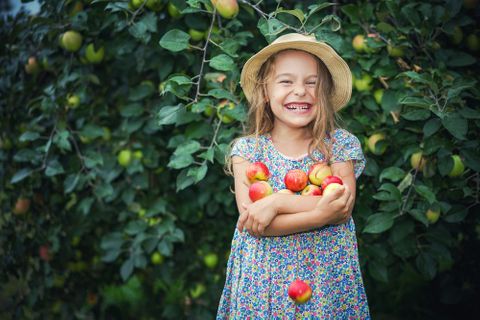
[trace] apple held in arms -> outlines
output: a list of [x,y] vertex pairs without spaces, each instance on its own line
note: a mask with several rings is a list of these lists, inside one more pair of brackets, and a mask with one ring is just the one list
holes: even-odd
[[308,172],[308,177],[311,183],[318,186],[321,186],[323,181],[327,176],[331,176],[332,174],[330,167],[326,163],[320,162],[311,166],[311,167]]
[[269,183],[265,181],[257,181],[252,184],[249,189],[249,196],[252,202],[254,202],[272,194],[273,190]]
[[270,178],[270,173],[268,168],[264,163],[260,162],[254,162],[247,167],[246,172],[247,177],[250,182],[252,183],[256,181],[266,181]]
[[291,283],[288,289],[288,294],[291,299],[297,304],[302,304],[308,302],[310,299],[312,294],[312,290],[310,286],[305,282],[299,279],[297,279]]
[[299,169],[295,169],[287,172],[285,176],[284,181],[286,188],[292,191],[297,192],[302,190],[307,186],[308,178],[307,174],[303,171]]
[[330,193],[339,188],[343,185],[343,181],[337,176],[329,176],[324,179],[321,187],[323,191],[323,194],[324,196]]

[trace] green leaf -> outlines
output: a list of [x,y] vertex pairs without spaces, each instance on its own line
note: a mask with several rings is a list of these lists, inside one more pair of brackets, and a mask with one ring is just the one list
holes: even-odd
[[91,207],[95,200],[96,199],[92,197],[88,197],[81,200],[76,209],[84,215],[87,215],[90,211]]
[[377,260],[373,260],[368,263],[368,270],[371,276],[377,280],[386,283],[388,282],[388,275],[387,268],[385,264]]
[[[423,108],[429,108],[431,104],[429,100],[427,98],[411,97],[407,96],[399,100],[399,103],[405,105],[406,105]],[[419,110],[422,111],[429,111],[427,110]]]
[[158,124],[161,125],[175,124],[177,122],[179,115],[181,115],[184,108],[183,104],[180,104],[176,106],[167,106],[163,107],[157,115],[158,120]]
[[37,140],[40,136],[41,135],[37,132],[25,131],[19,138],[19,140],[20,142],[31,141]]
[[436,263],[432,256],[427,252],[422,252],[417,256],[416,261],[416,265],[418,269],[426,278],[430,280],[434,278],[437,271],[437,268]]
[[214,155],[214,148],[209,148],[208,150],[198,155],[199,157],[211,162],[212,163],[213,163]]
[[426,122],[423,128],[424,136],[427,138],[431,136],[437,132],[441,127],[442,126],[441,121],[440,119],[436,118],[432,119],[430,119],[430,120]]
[[412,184],[413,180],[413,176],[411,173],[407,173],[407,174],[397,187],[398,189],[401,193]]
[[169,31],[163,35],[159,42],[160,46],[164,48],[173,52],[179,52],[188,48],[189,44],[190,36],[186,33],[178,29],[174,29]]
[[33,170],[28,168],[23,168],[16,172],[10,181],[13,185],[14,184],[21,181],[29,176],[33,173]]
[[123,245],[123,234],[119,232],[113,232],[103,236],[101,241],[100,246],[103,250],[118,249]]
[[379,179],[380,183],[383,179],[388,179],[395,182],[400,180],[401,179],[405,176],[405,172],[403,169],[396,167],[391,167],[384,169],[380,175]]
[[173,154],[178,156],[186,154],[190,155],[190,154],[194,153],[200,149],[201,148],[201,144],[197,141],[193,140],[192,141],[188,141],[182,144],[177,147]]
[[356,23],[360,22],[359,11],[360,13],[360,11],[356,5],[352,4],[349,4],[341,6],[341,11],[348,16],[351,22],[355,24]]
[[194,158],[189,154],[180,154],[176,155],[174,154],[170,159],[170,160],[167,166],[171,168],[178,169],[184,168],[189,166],[190,165],[194,162]]
[[422,185],[418,186],[414,185],[415,190],[417,193],[418,194],[424,198],[431,204],[437,202],[436,197],[433,191],[428,187],[424,185]]
[[367,220],[366,225],[363,231],[365,233],[380,233],[385,231],[389,229],[393,226],[394,220],[394,218],[392,214],[386,213],[377,213],[368,217]]
[[143,114],[144,109],[143,108],[142,104],[138,103],[133,103],[122,106],[120,109],[120,114],[124,117],[137,117]]
[[472,65],[476,63],[476,58],[471,55],[466,53],[462,51],[452,51],[452,52],[449,57],[445,62],[447,66],[454,67],[462,67]]
[[455,137],[460,140],[464,140],[466,139],[466,135],[468,131],[468,121],[465,119],[456,114],[442,118],[442,122],[443,126]]
[[234,69],[235,67],[235,63],[232,58],[225,54],[221,54],[212,58],[209,63],[209,66],[215,69],[222,71],[229,71]]
[[181,171],[177,177],[176,184],[176,190],[177,192],[182,190],[194,184],[195,183],[195,179],[192,177],[188,176],[188,171],[189,170],[185,169]]
[[203,179],[206,175],[208,168],[209,167],[205,164],[203,164],[203,165],[195,167],[189,168],[188,173],[187,171],[187,176],[192,177],[194,178],[195,182],[196,183],[197,183]]
[[122,265],[120,271],[121,276],[123,281],[125,281],[129,278],[133,271],[134,267],[134,261],[132,257],[122,263]]
[[53,143],[59,147],[61,149],[67,151],[71,151],[71,145],[68,139],[70,136],[70,135],[69,131],[65,130],[61,130],[57,131],[53,138]]
[[45,171],[45,175],[49,177],[64,173],[65,172],[63,166],[56,160],[52,160],[54,161],[50,161],[47,166]]
[[64,193],[67,194],[72,192],[75,188],[77,184],[80,179],[80,175],[78,174],[69,174],[64,181]]
[[431,112],[429,110],[423,109],[421,110],[415,110],[411,111],[401,114],[402,117],[408,120],[412,121],[416,121],[423,120],[421,121],[427,120],[430,116]]
[[141,220],[136,220],[138,221],[130,221],[127,225],[124,230],[128,235],[137,235],[137,234],[142,232],[145,231],[148,226],[148,225],[145,221]]
[[231,101],[235,101],[236,99],[236,98],[233,94],[226,90],[222,89],[213,89],[208,92],[208,95],[212,96],[218,99],[227,99]]
[[303,22],[305,17],[303,13],[300,9],[287,10],[280,8],[273,13],[284,13],[295,16],[300,22]]
[[384,33],[389,33],[395,31],[395,28],[391,25],[385,22],[379,22],[377,25],[377,30]]
[[424,224],[425,227],[428,227],[429,223],[424,212],[418,209],[412,209],[407,212],[418,221]]

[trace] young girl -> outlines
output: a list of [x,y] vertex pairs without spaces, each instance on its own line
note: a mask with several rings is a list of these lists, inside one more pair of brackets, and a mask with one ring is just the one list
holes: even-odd
[[[234,176],[236,201],[240,215],[233,239],[227,269],[226,281],[218,309],[217,319],[370,319],[369,311],[359,266],[355,228],[351,214],[355,199],[356,180],[364,168],[365,160],[358,139],[348,132],[335,126],[335,113],[347,103],[351,94],[351,73],[347,64],[326,44],[318,41],[313,37],[294,33],[282,36],[249,59],[242,70],[241,84],[250,106],[249,135],[236,140],[230,153]],[[330,164],[333,175],[341,177],[345,186],[325,196],[306,196],[275,193],[253,203],[249,200],[248,191],[249,185],[246,175],[246,167],[257,160],[266,164],[271,174],[269,181],[275,192],[285,188],[284,177],[289,170],[300,169],[307,172],[314,163],[324,161]],[[307,303],[297,305],[288,296],[289,285],[298,278],[308,283],[312,289],[312,297]]]

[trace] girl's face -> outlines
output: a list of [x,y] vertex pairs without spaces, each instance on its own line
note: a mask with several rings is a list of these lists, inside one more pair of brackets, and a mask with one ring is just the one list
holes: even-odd
[[282,125],[293,129],[304,128],[315,119],[316,109],[316,99],[315,92],[318,79],[317,62],[315,58],[306,52],[295,50],[289,50],[280,53],[276,56],[272,72],[268,78],[266,89],[267,99],[268,99],[275,118],[274,122],[274,126]]

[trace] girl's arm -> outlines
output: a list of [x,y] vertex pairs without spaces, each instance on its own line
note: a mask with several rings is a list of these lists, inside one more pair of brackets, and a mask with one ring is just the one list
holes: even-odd
[[355,200],[355,193],[356,183],[352,161],[342,162],[331,164],[332,174],[340,177],[345,185],[345,192],[339,189],[327,196],[322,196],[314,209],[303,211],[288,215],[277,215],[268,226],[262,234],[258,229],[256,235],[269,236],[281,236],[315,229],[327,225],[345,223],[350,219]]
[[[355,179],[353,175],[353,166],[351,166],[352,170],[352,178],[348,174],[348,163],[337,163],[332,165],[332,170],[335,174],[340,176],[346,185],[347,189],[343,198],[341,190],[332,194],[333,198],[327,199],[320,206],[320,200],[324,197],[305,196],[278,194],[271,195],[252,204],[248,196],[248,188],[249,184],[245,174],[249,161],[235,155],[232,160],[235,182],[235,191],[237,206],[240,213],[240,217],[238,223],[238,227],[241,232],[244,228],[251,233],[258,236],[263,235],[284,235],[317,228],[327,224],[341,223],[347,221],[349,217],[344,216],[343,206],[347,205],[350,213],[354,199],[350,199],[352,193],[348,190],[354,190],[355,186]],[[295,217],[287,217],[286,213],[295,214]],[[332,200],[340,200],[334,203],[338,206],[332,206]],[[264,231],[267,226],[269,226],[268,230]],[[324,212],[320,216],[319,212]]]

